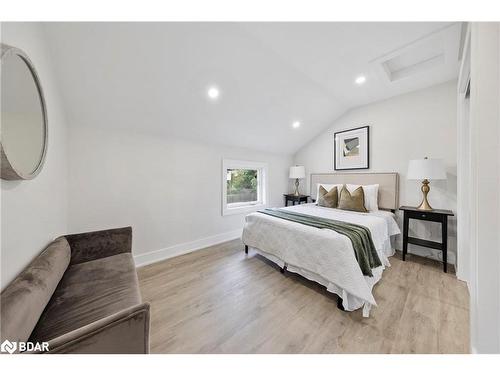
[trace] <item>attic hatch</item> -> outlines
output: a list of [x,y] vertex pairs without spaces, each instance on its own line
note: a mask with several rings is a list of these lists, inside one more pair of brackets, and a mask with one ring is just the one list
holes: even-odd
[[442,42],[433,37],[433,40],[415,46],[402,53],[383,62],[382,64],[390,81],[395,81],[432,68],[444,64],[445,60],[445,54]]
[[458,60],[460,28],[461,24],[453,24],[423,37],[411,43],[397,49],[370,62],[379,75],[387,81],[394,83],[402,79],[445,68],[450,64],[455,64]]

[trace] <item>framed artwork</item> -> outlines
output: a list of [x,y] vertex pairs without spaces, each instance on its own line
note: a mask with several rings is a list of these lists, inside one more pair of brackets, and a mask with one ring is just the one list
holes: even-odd
[[369,126],[361,127],[334,133],[334,170],[341,170],[369,169]]

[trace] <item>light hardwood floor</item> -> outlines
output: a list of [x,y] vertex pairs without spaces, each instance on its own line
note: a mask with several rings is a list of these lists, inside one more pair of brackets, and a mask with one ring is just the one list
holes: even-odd
[[277,266],[251,251],[245,255],[241,241],[235,240],[137,269],[143,298],[151,303],[151,353],[467,353],[469,349],[469,322],[468,293],[465,284],[457,280],[453,274],[444,274],[439,263],[411,255],[403,263],[398,255],[391,258],[392,266],[385,271],[382,280],[373,288],[378,307],[372,309],[370,318],[362,318],[361,311],[343,312],[336,308],[336,296],[326,292],[324,287],[291,273],[281,274]]

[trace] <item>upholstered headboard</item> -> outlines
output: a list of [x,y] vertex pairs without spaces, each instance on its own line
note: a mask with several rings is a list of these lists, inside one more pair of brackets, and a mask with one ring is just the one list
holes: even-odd
[[394,210],[398,209],[399,197],[399,177],[398,173],[314,173],[310,175],[310,195],[315,201],[317,192],[317,183],[334,184],[357,184],[362,185],[379,184],[378,205],[380,209],[389,210]]

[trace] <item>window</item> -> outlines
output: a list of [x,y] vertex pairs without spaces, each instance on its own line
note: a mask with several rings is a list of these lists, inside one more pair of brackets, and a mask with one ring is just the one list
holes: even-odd
[[222,214],[227,215],[254,211],[265,206],[267,200],[266,196],[267,192],[266,182],[267,164],[255,162],[223,159],[222,182]]

